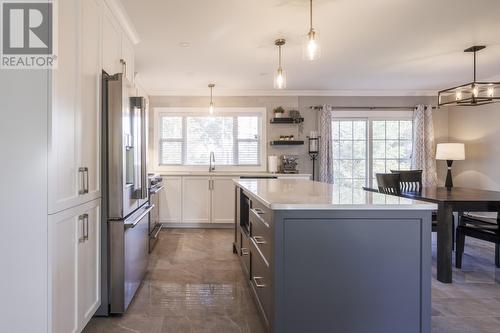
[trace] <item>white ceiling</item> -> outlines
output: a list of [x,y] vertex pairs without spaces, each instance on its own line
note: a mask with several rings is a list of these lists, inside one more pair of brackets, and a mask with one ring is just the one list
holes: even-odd
[[[136,46],[136,64],[137,78],[150,94],[208,94],[207,83],[216,82],[215,94],[228,94],[246,91],[265,93],[273,90],[273,77],[277,61],[277,52],[273,41],[280,36],[288,39],[284,51],[284,62],[287,79],[287,90],[326,94],[337,91],[389,91],[404,94],[434,91],[470,81],[472,77],[472,56],[461,51],[474,44],[486,44],[487,49],[478,54],[478,80],[500,76],[500,0],[314,0],[315,26],[320,35],[322,58],[312,64],[302,60],[302,45],[308,26],[308,0],[121,0],[141,40]],[[188,43],[189,47],[181,47],[181,43]]]

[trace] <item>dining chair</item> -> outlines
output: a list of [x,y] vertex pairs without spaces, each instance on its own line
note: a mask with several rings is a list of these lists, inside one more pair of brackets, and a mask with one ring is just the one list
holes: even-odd
[[[423,170],[391,170],[391,173],[398,174],[400,175],[400,187],[401,191],[408,192],[422,192],[423,187],[422,176]],[[437,216],[437,212],[433,210],[432,215],[432,232],[437,232],[437,225],[438,221]],[[454,238],[455,232],[452,232],[452,246],[455,246]],[[454,220],[452,225],[455,225]]]
[[485,241],[490,242],[495,244],[495,266],[500,269],[500,217],[497,213],[496,219],[477,215],[479,213],[468,213],[460,216],[456,233],[456,262],[455,260],[456,268],[462,268],[462,260],[465,244],[465,237],[467,236]]
[[386,194],[393,195],[401,195],[400,182],[400,173],[377,173],[376,176],[379,192]]
[[391,173],[400,173],[400,190],[403,192],[422,192],[423,185],[422,184],[422,170],[391,170]]

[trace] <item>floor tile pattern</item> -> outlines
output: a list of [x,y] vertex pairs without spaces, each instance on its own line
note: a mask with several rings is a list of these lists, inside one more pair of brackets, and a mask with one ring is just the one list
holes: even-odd
[[[93,318],[83,333],[115,333],[119,332],[150,333],[232,332],[261,333],[263,329],[247,285],[236,257],[232,252],[233,231],[229,230],[203,229],[171,229],[162,232],[161,237],[151,257],[147,276],[126,315],[107,318]],[[500,269],[495,269],[493,245],[467,238],[462,271],[454,269],[453,284],[442,284],[436,280],[436,251],[435,234],[433,234],[432,324],[432,333],[500,333]]]

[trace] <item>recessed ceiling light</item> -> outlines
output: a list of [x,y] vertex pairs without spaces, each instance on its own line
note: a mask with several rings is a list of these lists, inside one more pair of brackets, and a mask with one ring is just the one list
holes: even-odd
[[180,41],[179,46],[184,48],[186,47],[189,47],[190,45],[190,43],[188,42],[181,42]]

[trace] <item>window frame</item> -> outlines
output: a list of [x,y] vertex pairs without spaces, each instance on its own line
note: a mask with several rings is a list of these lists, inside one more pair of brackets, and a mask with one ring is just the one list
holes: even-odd
[[338,111],[333,111],[332,116],[332,120],[339,120],[337,121],[345,120],[349,121],[362,120],[366,121],[367,129],[367,139],[366,148],[367,156],[366,178],[365,186],[371,187],[374,183],[373,170],[373,147],[372,143],[373,139],[373,130],[372,121],[412,121],[412,136],[411,141],[413,142],[414,131],[413,126],[413,111],[399,110],[383,111],[385,110],[355,111],[344,111],[340,110]]
[[[169,116],[173,117],[177,116],[182,117],[183,127],[182,147],[183,161],[186,161],[186,117],[193,116],[209,116],[208,111],[208,107],[156,107],[154,110],[154,121],[153,154],[152,158],[155,172],[188,171],[208,171],[208,165],[189,165],[185,164],[169,165],[160,164],[160,140],[165,141],[181,141],[173,139],[160,139],[160,134],[161,126],[160,121],[163,116]],[[267,170],[267,142],[266,133],[267,111],[266,107],[222,107],[215,110],[214,116],[242,117],[243,116],[260,116],[259,126],[260,138],[260,143],[258,147],[260,164],[256,165],[218,165],[216,160],[216,171],[248,171],[250,172]],[[238,139],[237,134],[237,120],[233,128],[236,128],[233,133],[235,147],[232,148],[236,154],[238,150],[238,142],[244,142],[255,141],[256,140]],[[235,159],[238,160],[238,155],[235,155]]]

